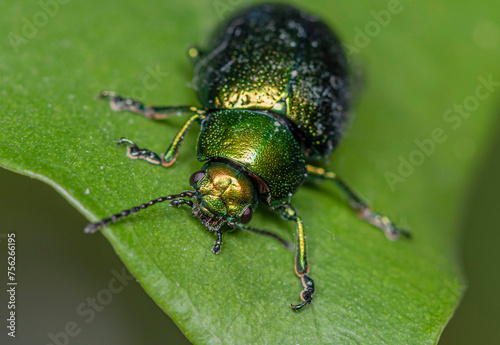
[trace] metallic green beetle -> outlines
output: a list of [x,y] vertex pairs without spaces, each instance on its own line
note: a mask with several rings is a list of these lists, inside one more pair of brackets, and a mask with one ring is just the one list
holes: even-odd
[[327,179],[336,183],[345,194],[350,204],[360,217],[383,231],[389,239],[394,240],[407,232],[396,227],[388,218],[373,211],[333,173],[307,163],[313,160],[325,160],[340,141],[347,118],[350,96],[348,65],[339,41],[329,28],[317,18],[286,5],[270,4],[253,7],[241,12],[226,23],[216,32],[207,51],[191,48],[188,52],[195,64],[193,84],[203,108],[188,106],[146,106],[134,99],[124,98],[113,92],[103,91],[100,97],[109,99],[112,109],[130,111],[158,121],[179,112],[192,115],[180,130],[163,156],[142,148],[124,137],[118,142],[126,144],[128,157],[168,167],[174,163],[185,135],[193,123],[198,122],[201,126],[197,147],[198,160],[206,164],[191,176],[190,184],[194,190],[160,198],[122,212],[96,223],[87,225],[86,232],[94,232],[102,226],[153,204],[169,200],[171,205],[189,205],[195,217],[218,236],[212,250],[216,255],[221,249],[223,224],[271,236],[286,244],[285,240],[272,233],[247,226],[259,202],[264,202],[284,219],[296,222],[295,272],[302,280],[304,288],[300,295],[303,302],[291,307],[297,311],[310,303],[315,292],[314,282],[309,275],[303,221],[290,202],[298,187],[308,178]]

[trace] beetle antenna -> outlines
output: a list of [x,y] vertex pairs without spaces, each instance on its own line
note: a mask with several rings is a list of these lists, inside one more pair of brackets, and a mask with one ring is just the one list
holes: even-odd
[[243,230],[244,230],[257,233],[263,235],[269,236],[277,240],[283,244],[286,248],[290,248],[291,244],[279,236],[269,231],[257,229],[255,228],[240,224],[235,223],[230,225],[239,227]]
[[152,200],[144,204],[125,210],[110,217],[102,220],[98,222],[88,224],[83,231],[86,233],[94,233],[98,231],[102,227],[106,225],[111,222],[116,222],[119,218],[126,217],[133,213],[136,213],[140,210],[145,209],[157,203],[176,199],[186,197],[192,197],[196,195],[196,192],[192,191],[185,191],[181,193],[174,195],[169,195],[165,197],[161,197],[157,199]]

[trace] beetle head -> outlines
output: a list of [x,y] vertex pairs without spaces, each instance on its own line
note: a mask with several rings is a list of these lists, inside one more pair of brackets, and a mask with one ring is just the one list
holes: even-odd
[[258,203],[257,193],[252,183],[244,173],[229,165],[219,162],[209,162],[203,166],[201,170],[194,173],[190,178],[190,184],[196,191],[197,196],[193,209],[193,215],[200,219],[200,221],[212,231],[218,230],[224,222],[231,224],[244,224],[249,222]]

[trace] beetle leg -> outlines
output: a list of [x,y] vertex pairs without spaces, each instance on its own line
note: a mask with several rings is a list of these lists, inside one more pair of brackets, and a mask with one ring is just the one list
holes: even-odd
[[163,156],[162,161],[162,166],[168,167],[174,163],[177,157],[179,150],[188,131],[194,122],[201,120],[205,118],[204,113],[197,113],[189,118],[187,122],[184,125],[179,131],[172,141],[169,147]]
[[175,162],[181,145],[187,132],[194,122],[205,117],[203,114],[198,113],[190,117],[171,142],[169,147],[162,156],[147,149],[141,149],[132,141],[126,138],[122,138],[118,141],[119,145],[123,143],[127,144],[127,156],[133,159],[143,159],[153,164],[162,165],[165,167],[169,167]]
[[290,246],[290,243],[289,243],[285,240],[279,236],[269,231],[265,230],[258,229],[241,224],[235,223],[230,223],[229,225],[233,226],[238,227],[243,230],[253,232],[259,234],[268,236],[273,238],[277,240],[281,243],[287,248],[291,247]]
[[302,219],[298,216],[294,208],[290,205],[284,208],[281,212],[281,216],[286,220],[292,220],[296,222],[296,238],[295,269],[296,274],[301,278],[304,289],[300,295],[302,303],[295,305],[291,304],[292,310],[297,311],[311,303],[313,296],[315,292],[315,288],[313,279],[309,277],[309,266],[307,261],[306,238]]
[[216,240],[212,249],[212,252],[215,254],[219,254],[221,250],[222,242],[222,233],[220,230],[216,230],[215,232],[217,236],[217,240]]
[[387,238],[391,240],[397,240],[401,234],[409,238],[411,235],[408,231],[397,227],[388,217],[376,212],[372,211],[370,207],[335,174],[334,172],[326,171],[323,168],[307,165],[308,175],[316,178],[332,180],[341,190],[347,198],[350,205],[357,213],[358,217],[383,231]]
[[123,97],[116,93],[111,91],[102,91],[99,95],[99,99],[109,99],[109,102],[112,109],[116,111],[128,111],[156,120],[161,120],[174,115],[182,115],[188,113],[194,114],[195,113],[204,113],[204,111],[192,106],[153,106],[145,105],[140,101],[127,97]]

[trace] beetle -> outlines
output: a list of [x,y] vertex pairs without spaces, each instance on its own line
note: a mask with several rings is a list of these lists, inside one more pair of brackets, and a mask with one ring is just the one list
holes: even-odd
[[286,245],[287,241],[268,231],[246,226],[261,201],[287,221],[294,221],[296,225],[295,270],[304,287],[300,295],[302,302],[291,306],[296,312],[311,303],[315,290],[314,280],[310,277],[303,221],[291,203],[292,196],[306,179],[323,179],[333,181],[341,190],[359,217],[383,231],[389,239],[396,240],[402,234],[409,237],[409,232],[399,228],[387,217],[375,212],[333,172],[314,165],[312,162],[326,160],[339,143],[348,119],[351,96],[351,89],[347,59],[339,40],[326,24],[316,17],[284,4],[266,4],[249,8],[239,13],[220,27],[215,33],[207,49],[190,48],[188,54],[194,62],[194,75],[192,83],[202,107],[184,106],[146,106],[142,102],[108,91],[101,92],[100,97],[108,100],[112,109],[118,111],[130,111],[158,121],[176,114],[189,114],[190,118],[179,131],[163,155],[141,148],[129,139],[123,138],[118,142],[127,145],[128,157],[167,167],[174,163],[186,134],[196,121],[201,127],[197,145],[197,159],[204,164],[200,170],[191,175],[189,182],[193,189],[153,200],[87,226],[85,231],[91,233],[108,224],[159,202],[168,201],[174,206],[187,205],[192,208],[192,214],[217,236],[212,251],[216,254],[220,253],[222,242],[222,224],[274,237]]

